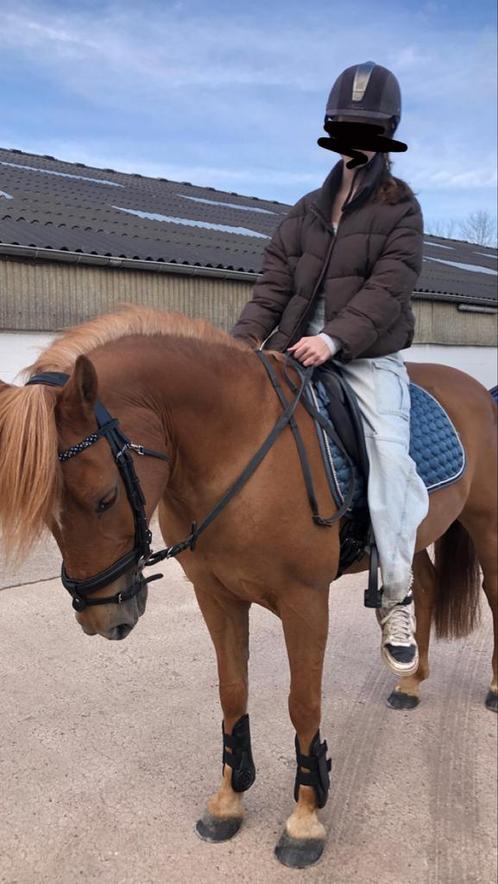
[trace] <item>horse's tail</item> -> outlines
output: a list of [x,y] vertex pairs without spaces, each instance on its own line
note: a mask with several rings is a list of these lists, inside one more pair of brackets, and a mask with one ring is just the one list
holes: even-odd
[[434,617],[437,638],[457,638],[468,636],[478,624],[480,616],[480,574],[479,563],[471,537],[463,526],[458,521],[454,521],[447,530],[435,543],[435,565],[437,580],[436,603]]

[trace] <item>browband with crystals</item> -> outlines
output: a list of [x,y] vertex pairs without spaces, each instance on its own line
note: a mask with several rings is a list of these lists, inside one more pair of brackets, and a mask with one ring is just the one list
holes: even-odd
[[96,443],[106,432],[116,425],[119,421],[113,419],[102,426],[97,432],[93,432],[78,443],[58,453],[58,458],[60,462],[65,462]]

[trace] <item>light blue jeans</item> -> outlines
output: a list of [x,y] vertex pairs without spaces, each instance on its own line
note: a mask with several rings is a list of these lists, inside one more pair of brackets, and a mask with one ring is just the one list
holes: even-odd
[[368,497],[372,526],[378,551],[384,591],[382,603],[389,604],[403,599],[413,583],[412,564],[418,527],[428,513],[429,497],[424,483],[417,472],[415,463],[409,454],[410,434],[410,408],[409,377],[401,353],[395,353],[387,356],[365,359],[356,359],[346,364],[332,359],[356,393],[365,431],[366,445],[370,465],[368,487]]

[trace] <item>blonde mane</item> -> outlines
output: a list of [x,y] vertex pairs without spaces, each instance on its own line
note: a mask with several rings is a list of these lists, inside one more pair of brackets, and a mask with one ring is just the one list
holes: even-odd
[[40,386],[19,387],[4,385],[0,383],[0,449],[2,453],[0,460],[0,537],[8,562],[15,564],[26,553],[43,532],[50,519],[58,520],[61,482],[60,466],[57,457],[57,435],[54,412],[56,395],[54,391]]
[[25,369],[24,374],[28,376],[35,372],[67,369],[72,366],[79,355],[86,354],[112,341],[131,335],[143,335],[147,336],[164,335],[186,338],[193,338],[208,343],[218,343],[238,349],[247,347],[203,319],[191,319],[182,314],[152,309],[130,304],[119,306],[115,312],[99,316],[86,322],[63,331],[51,345],[41,353],[36,361]]
[[[7,386],[0,381],[0,538],[9,561],[15,562],[25,555],[50,522],[59,518],[60,496],[62,485],[62,475],[57,456],[57,431],[55,419],[56,390],[42,385],[22,386]],[[101,316],[61,332],[56,339],[22,374],[25,381],[32,374],[51,370],[70,371],[77,357],[118,339],[132,335],[165,335],[183,338],[191,338],[211,344],[216,343],[239,349],[249,349],[205,321],[190,319],[183,315],[131,305],[124,305],[115,312]]]

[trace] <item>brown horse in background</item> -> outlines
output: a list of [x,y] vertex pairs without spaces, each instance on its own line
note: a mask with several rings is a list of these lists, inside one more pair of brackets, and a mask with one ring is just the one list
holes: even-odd
[[[133,442],[167,453],[168,461],[134,455],[135,466],[145,496],[147,520],[158,507],[161,532],[170,545],[188,535],[192,522],[209,512],[257,450],[281,414],[281,408],[259,360],[249,348],[203,322],[143,308],[127,308],[66,331],[40,357],[30,371],[64,371],[72,375],[64,387],[0,385],[0,525],[7,553],[24,556],[46,525],[54,533],[70,577],[86,580],[133,548],[134,524],[129,502],[108,444],[102,439],[66,463],[60,463],[56,452],[74,445],[97,430],[94,409],[97,396]],[[236,788],[233,765],[226,762],[221,783],[197,829],[208,840],[224,840],[238,831],[243,813],[241,793],[254,779],[248,724],[248,613],[252,602],[268,608],[282,620],[290,667],[289,713],[300,745],[300,775],[313,769],[324,786],[326,766],[319,740],[322,669],[328,633],[328,588],[337,575],[339,558],[339,523],[328,529],[313,524],[292,433],[286,428],[248,482],[203,534],[196,547],[177,556],[193,587],[216,650],[227,757],[242,759]],[[467,469],[458,481],[431,494],[429,514],[419,528],[414,563],[414,583],[420,663],[417,675],[401,679],[390,699],[393,705],[406,709],[418,703],[420,682],[428,676],[429,632],[434,619],[438,636],[453,638],[466,635],[477,622],[481,566],[484,576],[483,586],[495,619],[494,673],[486,705],[496,710],[498,699],[496,644],[497,593],[496,458],[497,409],[487,390],[465,373],[439,365],[407,364],[411,378],[441,402],[457,428],[467,455]],[[326,835],[316,811],[323,802],[315,785],[297,784],[295,810],[289,818],[276,853],[283,863],[301,867],[318,860]],[[125,637],[145,610],[147,588],[144,584],[136,595],[120,604],[101,604],[75,614],[84,632],[112,639]],[[295,414],[305,441],[321,509],[330,511],[331,502],[313,422],[301,404]],[[93,593],[97,598],[120,592],[126,584],[127,574]],[[272,354],[276,371],[281,375],[283,355]],[[366,570],[367,557],[348,571]],[[435,541],[435,564],[426,550]]]

